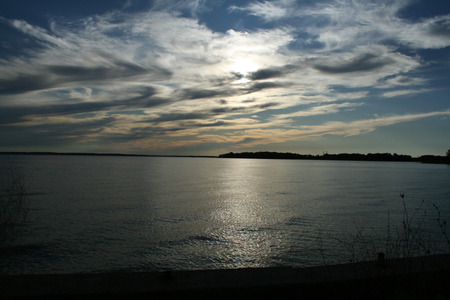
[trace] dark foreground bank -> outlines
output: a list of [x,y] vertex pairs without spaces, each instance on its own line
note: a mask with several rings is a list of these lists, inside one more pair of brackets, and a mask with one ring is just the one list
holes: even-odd
[[235,298],[240,299],[256,298],[305,299],[450,299],[450,255],[437,255],[404,260],[369,262],[297,269],[293,268],[272,268],[217,270],[134,273],[106,273],[47,275],[0,275],[0,295],[1,299],[32,298],[96,299],[101,298],[146,298],[187,297],[223,299]]

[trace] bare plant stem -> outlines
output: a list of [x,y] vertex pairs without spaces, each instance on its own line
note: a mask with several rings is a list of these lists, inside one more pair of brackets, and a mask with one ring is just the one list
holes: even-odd
[[441,216],[441,212],[438,206],[434,204],[433,205],[437,212],[438,216],[436,219],[437,220],[442,233],[445,239],[450,251],[450,239],[447,232],[447,224],[446,220],[442,220]]
[[[380,253],[387,258],[409,258],[419,256],[429,255],[431,252],[430,242],[425,239],[424,232],[424,225],[426,218],[426,212],[423,208],[424,200],[411,214],[408,209],[407,202],[404,194],[400,194],[402,201],[402,225],[400,228],[392,227],[390,214],[388,211],[387,234],[385,240],[374,240],[363,233],[363,228],[355,224],[356,233],[352,235],[346,241],[338,239],[338,242],[346,248],[353,262],[375,259]],[[450,250],[450,240],[447,234],[445,221],[441,221],[440,214],[437,206],[434,207],[438,210],[438,220]],[[422,215],[418,214],[423,211]]]

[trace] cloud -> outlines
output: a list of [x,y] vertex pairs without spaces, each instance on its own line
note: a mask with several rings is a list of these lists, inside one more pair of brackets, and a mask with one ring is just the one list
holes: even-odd
[[411,0],[378,1],[374,2],[359,0],[319,1],[299,3],[295,1],[275,0],[276,1],[252,2],[246,6],[233,9],[247,12],[252,15],[257,16],[268,22],[279,22],[283,20],[294,22],[305,33],[309,34],[309,43],[313,40],[319,44],[323,45],[323,49],[327,51],[352,47],[356,43],[360,45],[367,45],[394,42],[414,48],[440,48],[450,46],[450,15],[446,15],[418,20],[414,22],[399,17],[401,11],[415,2]]
[[289,12],[287,8],[283,3],[291,4],[293,1],[288,1],[277,1],[251,2],[248,6],[244,7],[233,6],[229,7],[230,11],[237,11],[235,10],[247,11],[251,14],[262,18],[268,21],[272,21],[288,16]]
[[424,25],[425,30],[430,34],[436,36],[447,39],[450,38],[450,15],[446,15],[446,16],[437,17],[430,20],[426,23]]
[[170,11],[176,14],[181,12],[182,13],[188,13],[192,17],[197,17],[199,13],[208,9],[207,5],[205,0],[155,0],[151,2],[151,7],[153,11]]
[[342,103],[337,103],[315,106],[308,109],[304,109],[294,112],[286,114],[278,114],[274,116],[274,119],[282,119],[300,117],[315,116],[319,115],[332,114],[339,112],[343,110],[351,110],[363,104],[359,103],[355,103],[346,102]]
[[[150,9],[137,12],[111,11],[101,15],[89,16],[74,20],[55,19],[45,28],[20,20],[0,19],[18,32],[18,40],[32,41],[39,46],[25,49],[24,54],[0,59],[0,111],[2,128],[21,127],[30,135],[45,129],[50,140],[51,133],[67,142],[91,144],[108,143],[119,147],[146,147],[156,149],[218,143],[260,144],[331,135],[361,134],[383,126],[374,121],[327,122],[328,116],[362,108],[373,94],[389,98],[432,90],[419,87],[431,81],[418,73],[427,62],[415,50],[448,47],[450,16],[411,20],[402,19],[399,13],[410,1],[380,1],[376,3],[359,0],[319,1],[253,1],[243,6],[231,6],[228,12],[234,14],[250,14],[255,16],[246,28],[237,27],[221,32],[212,31],[201,17],[210,9],[205,1],[170,1],[152,1]],[[322,124],[308,125],[305,120],[307,116],[322,116]],[[55,126],[59,126],[74,134],[64,136]],[[134,1],[126,1],[126,11],[132,11]],[[395,122],[393,117],[383,120]],[[90,124],[98,124],[97,131]],[[258,17],[265,23],[258,24]]]
[[330,84],[338,84],[355,87],[358,86],[378,86],[383,78],[396,76],[415,70],[421,66],[421,60],[417,57],[412,57],[395,51],[390,47],[379,45],[375,46],[358,46],[350,51],[344,51],[336,53],[332,55],[322,55],[310,58],[304,62],[327,77],[321,76]]
[[427,118],[450,115],[450,110],[445,111],[440,111],[425,113],[399,115],[395,115],[364,120],[360,120],[349,122],[329,122],[319,126],[305,126],[304,129],[312,129],[313,133],[322,136],[330,134],[335,135],[351,136],[363,134],[366,134],[375,130],[380,127],[384,127],[406,122],[410,122]]
[[146,69],[141,67],[134,64],[122,62],[116,62],[113,67],[100,66],[94,67],[84,67],[71,65],[67,66],[62,65],[60,66],[49,66],[48,71],[58,76],[63,76],[68,78],[64,80],[77,81],[82,81],[103,80],[115,78],[119,78],[142,74],[147,73]]
[[239,138],[243,139],[247,139],[250,141],[244,146],[251,147],[259,145],[263,145],[280,143],[284,143],[290,141],[298,141],[316,139],[322,138],[330,135],[347,137],[370,133],[381,127],[391,126],[400,123],[411,122],[422,119],[450,115],[450,110],[426,113],[401,115],[395,115],[363,120],[358,120],[347,122],[329,122],[319,125],[312,125],[302,126],[298,128],[286,129],[260,129],[248,130]]
[[388,78],[383,78],[377,86],[380,88],[390,88],[402,86],[412,86],[423,85],[427,83],[427,80],[423,78],[419,77],[412,77],[401,75],[400,75]]
[[207,115],[205,114],[193,112],[194,113],[181,113],[171,112],[173,113],[162,114],[160,115],[155,119],[151,121],[156,122],[160,122],[175,121],[181,120],[202,119],[206,119]]
[[387,58],[380,57],[372,53],[365,53],[357,56],[348,61],[333,63],[326,65],[321,63],[314,65],[314,68],[322,72],[326,73],[337,74],[342,73],[363,72],[372,71],[381,68],[386,65],[394,62],[386,57]]
[[276,78],[283,77],[288,74],[294,71],[297,67],[294,65],[285,65],[287,66],[277,67],[271,67],[257,70],[257,71],[251,73],[249,77],[252,80],[260,80]]
[[0,94],[15,94],[22,93],[35,90],[40,90],[49,88],[53,86],[51,82],[46,76],[38,75],[32,75],[18,74],[13,78],[8,78],[0,79]]
[[233,93],[233,92],[229,90],[209,89],[184,89],[180,91],[180,93],[179,97],[183,99],[200,99],[204,98],[221,97],[229,95]]
[[71,45],[64,40],[64,39],[54,35],[49,34],[45,29],[32,25],[22,20],[7,20],[3,18],[1,20],[5,21],[15,28],[23,33],[35,38],[41,42],[48,43],[58,47],[65,48],[71,48]]
[[438,49],[448,47],[450,46],[450,15],[446,15],[427,19],[426,19],[419,23],[413,24],[407,27],[406,30],[399,34],[400,38],[404,40],[406,44],[410,45],[411,47],[425,49]]
[[[48,120],[51,115],[67,115],[69,120],[72,115],[80,113],[97,113],[102,114],[108,111],[112,111],[120,109],[130,110],[137,109],[146,109],[170,104],[170,100],[162,98],[156,97],[156,89],[152,87],[146,86],[144,87],[136,87],[123,98],[115,98],[112,95],[106,102],[96,98],[92,99],[91,95],[92,91],[89,89],[78,89],[74,91],[73,89],[63,90],[59,89],[46,91],[44,96],[47,100],[44,106],[40,103],[33,105],[29,105],[3,106],[0,112],[2,119],[0,122],[18,124],[23,120],[27,119],[27,116],[43,116],[43,120]],[[32,98],[40,98],[34,93],[25,95],[25,99]],[[49,100],[53,95],[56,99],[56,101]]]
[[266,82],[258,82],[254,83],[247,89],[248,93],[252,93],[266,89],[280,88],[285,86],[287,85],[283,83],[264,81]]
[[31,151],[48,151],[49,147],[59,147],[67,145],[75,146],[84,143],[87,137],[92,134],[98,134],[102,129],[111,125],[114,121],[113,117],[75,119],[69,120],[65,118],[55,117],[51,117],[47,120],[40,117],[28,117],[28,121],[17,124],[13,124],[3,127],[4,130],[0,130],[0,138],[13,143],[17,147],[25,147]]
[[397,97],[401,96],[414,95],[416,94],[429,92],[432,90],[430,89],[409,89],[405,90],[396,90],[382,93],[382,97],[389,98]]
[[125,82],[129,77],[143,75],[149,80],[156,77],[160,80],[170,78],[171,72],[158,68],[152,68],[146,69],[132,64],[122,63],[118,63],[111,66],[94,66],[86,67],[71,65],[53,65],[46,67],[41,70],[33,70],[33,73],[40,72],[40,75],[36,74],[24,74],[18,73],[14,78],[6,78],[0,79],[0,94],[15,94],[67,86],[69,84],[93,84],[105,81],[110,81],[114,79],[119,79]]

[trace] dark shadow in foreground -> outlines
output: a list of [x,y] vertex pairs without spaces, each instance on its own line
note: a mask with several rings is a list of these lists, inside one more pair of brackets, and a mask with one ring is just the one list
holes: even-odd
[[432,256],[393,260],[387,260],[298,269],[294,268],[271,268],[249,269],[159,272],[139,273],[95,273],[85,274],[0,276],[0,298],[5,299],[13,299],[25,297],[34,298],[94,299],[103,298],[144,298],[191,297],[210,299],[291,299],[295,298],[306,299],[450,299],[450,291],[447,286],[450,281],[450,255],[436,255]]

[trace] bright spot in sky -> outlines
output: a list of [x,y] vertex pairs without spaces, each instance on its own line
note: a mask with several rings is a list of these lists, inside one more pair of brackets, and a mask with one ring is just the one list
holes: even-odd
[[240,57],[242,58],[233,59],[233,63],[231,66],[231,71],[234,73],[239,74],[243,77],[233,83],[240,84],[246,83],[250,81],[247,77],[250,73],[257,71],[259,69],[259,65],[255,63],[252,59],[244,57]]

